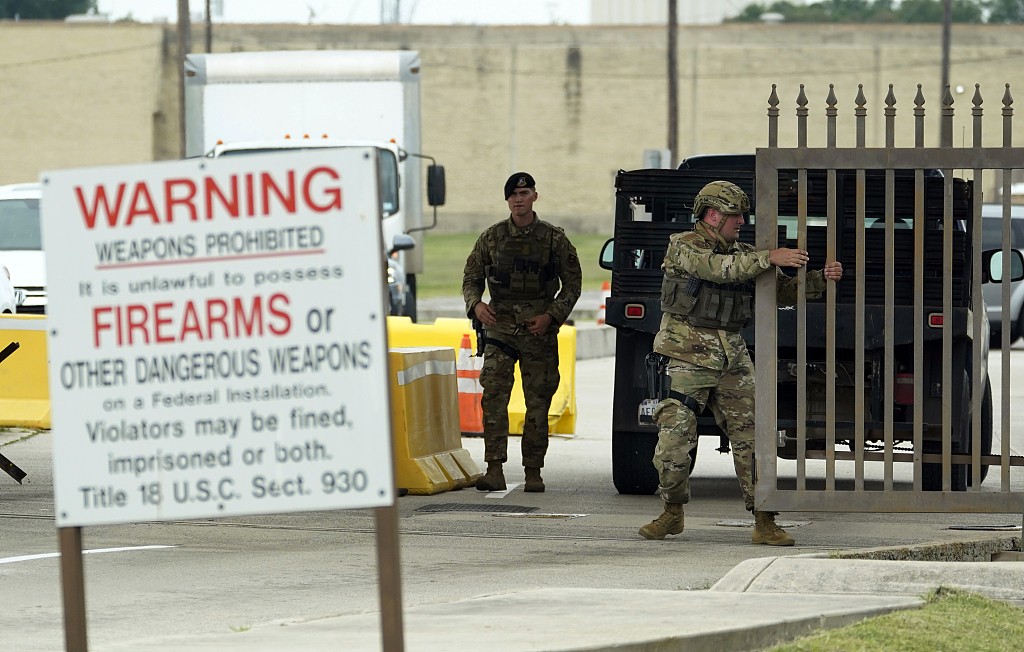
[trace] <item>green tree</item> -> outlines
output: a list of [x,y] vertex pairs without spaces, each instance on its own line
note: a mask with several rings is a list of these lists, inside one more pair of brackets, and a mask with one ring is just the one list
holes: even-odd
[[1017,24],[1024,23],[1024,0],[988,0],[985,4],[986,8],[990,11],[988,18],[988,23],[1005,24]]
[[32,19],[43,20],[65,19],[68,15],[85,13],[95,8],[95,0],[0,0],[0,19],[12,19],[16,17],[28,20]]
[[[795,5],[790,2],[780,1],[769,4],[755,4],[747,6],[733,21],[740,22],[758,22],[763,13],[772,12],[781,14],[787,22],[856,23],[880,23],[897,22],[912,23],[941,22],[943,18],[943,0],[823,0],[809,5]],[[952,21],[960,23],[983,23],[983,5],[989,2],[1016,4],[1024,4],[1024,0],[953,0]]]
[[[934,23],[943,21],[944,8],[942,0],[903,0],[899,5],[896,11],[898,22],[913,23]],[[952,21],[958,23],[982,23],[982,8],[978,0],[953,0],[952,7]]]

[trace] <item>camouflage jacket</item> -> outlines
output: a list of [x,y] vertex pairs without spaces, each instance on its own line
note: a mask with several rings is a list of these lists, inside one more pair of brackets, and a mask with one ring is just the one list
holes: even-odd
[[[777,301],[781,306],[796,303],[799,277],[789,277],[769,262],[769,250],[757,251],[750,245],[738,242],[728,243],[702,221],[698,221],[692,231],[678,233],[671,235],[662,267],[664,273],[684,280],[693,276],[716,283],[744,283],[773,268],[776,274]],[[654,350],[669,357],[713,369],[725,369],[737,356],[746,355],[746,346],[742,333],[691,326],[683,316],[666,313],[662,317],[661,328],[655,339]],[[824,292],[826,284],[821,270],[806,273],[808,298],[817,298]]]
[[[555,262],[560,287],[556,294],[552,291],[544,292],[535,299],[500,301],[490,301],[499,322],[491,331],[512,333],[523,320],[546,312],[551,315],[555,326],[561,325],[568,317],[581,294],[582,274],[577,252],[561,228],[540,221],[535,212],[533,222],[525,228],[517,227],[511,218],[493,225],[480,235],[466,261],[462,289],[468,317],[473,318],[475,305],[481,301],[485,287],[486,268],[495,263],[501,237],[522,238],[538,237],[542,232],[547,240],[551,260]],[[544,224],[547,228],[537,229],[538,224]]]

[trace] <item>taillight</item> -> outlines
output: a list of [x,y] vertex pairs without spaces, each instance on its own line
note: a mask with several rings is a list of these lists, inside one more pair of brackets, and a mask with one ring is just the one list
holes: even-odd
[[928,315],[928,326],[934,328],[941,328],[943,325],[943,317],[942,313],[932,313]]
[[628,319],[643,319],[645,315],[645,306],[642,304],[626,304],[625,309],[625,317]]

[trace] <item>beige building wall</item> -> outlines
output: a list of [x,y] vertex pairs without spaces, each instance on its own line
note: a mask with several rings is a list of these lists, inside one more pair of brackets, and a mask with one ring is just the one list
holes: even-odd
[[[523,168],[538,178],[538,213],[571,230],[610,233],[615,171],[641,167],[643,149],[667,146],[666,33],[662,26],[580,27],[483,27],[234,25],[215,27],[214,51],[359,48],[420,50],[422,62],[423,149],[447,167],[448,204],[440,210],[439,228],[448,231],[476,231],[506,214],[500,188],[509,173]],[[768,98],[775,83],[780,101],[780,145],[795,146],[796,100],[802,83],[808,100],[810,145],[825,144],[825,100],[831,83],[838,101],[839,145],[853,144],[853,114],[859,84],[868,102],[868,146],[884,145],[884,100],[891,83],[897,102],[897,146],[912,146],[914,98],[921,83],[926,101],[928,145],[937,144],[941,50],[939,26],[724,25],[680,28],[678,57],[679,157],[697,153],[748,152],[766,144]],[[178,151],[177,73],[173,29],[139,25],[0,24],[0,86],[6,115],[0,138],[0,183],[32,179],[43,169],[175,158]],[[1006,85],[1024,95],[1024,53],[1019,26],[955,26],[951,74],[956,112],[955,141],[971,138],[971,99],[978,82],[984,99],[986,145],[1002,143],[1002,100]],[[195,25],[193,42],[203,43],[201,26]]]
[[155,125],[163,120],[163,109],[157,101],[162,84],[163,28],[150,26],[87,25],[26,21],[0,21],[0,104],[3,118],[0,122],[0,180],[2,184],[36,180],[43,170],[152,161]]

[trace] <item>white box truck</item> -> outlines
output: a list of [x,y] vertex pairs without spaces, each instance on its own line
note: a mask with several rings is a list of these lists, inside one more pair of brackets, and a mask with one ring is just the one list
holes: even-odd
[[[416,317],[416,278],[424,269],[422,231],[436,226],[436,206],[444,204],[444,169],[421,151],[419,56],[416,51],[282,51],[200,54],[189,54],[185,61],[185,157],[232,155],[298,148],[372,146],[380,150],[380,167],[382,228],[388,259],[392,313]],[[429,223],[424,214],[424,195],[435,211]],[[423,182],[423,161],[428,159],[426,194]]]

